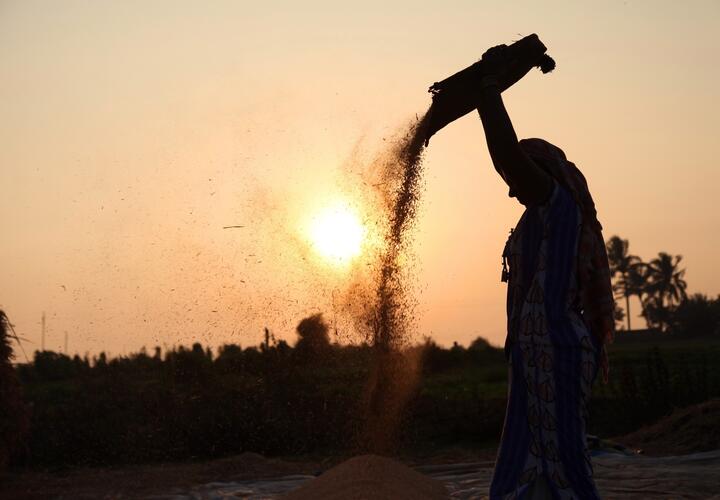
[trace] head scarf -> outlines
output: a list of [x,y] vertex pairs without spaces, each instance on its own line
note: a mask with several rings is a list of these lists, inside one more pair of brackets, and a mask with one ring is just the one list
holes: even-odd
[[608,360],[605,345],[613,340],[614,328],[614,299],[611,286],[609,265],[601,225],[597,218],[597,213],[584,176],[572,162],[568,161],[563,151],[559,148],[542,139],[532,138],[519,141],[520,148],[572,195],[582,214],[582,224],[578,249],[578,267],[579,291],[584,320],[590,331],[601,347],[600,360],[604,382],[608,377]]

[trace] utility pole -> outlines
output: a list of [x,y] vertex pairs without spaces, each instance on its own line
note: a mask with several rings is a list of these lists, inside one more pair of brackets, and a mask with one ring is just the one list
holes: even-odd
[[44,311],[43,311],[41,319],[41,351],[45,352],[45,346],[46,326],[46,316]]
[[63,351],[65,355],[68,355],[68,333],[66,330],[64,333],[64,351]]

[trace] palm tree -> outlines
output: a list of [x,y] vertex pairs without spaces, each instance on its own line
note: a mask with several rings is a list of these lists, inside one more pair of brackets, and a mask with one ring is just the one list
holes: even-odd
[[616,294],[616,297],[624,297],[626,302],[626,306],[627,330],[631,331],[631,323],[630,304],[629,299],[631,295],[640,295],[643,290],[645,279],[645,264],[641,262],[640,258],[634,255],[629,255],[629,244],[628,240],[624,240],[617,236],[612,236],[606,245],[611,275],[611,277],[619,276],[616,280],[613,286],[613,290]]
[[660,252],[657,258],[653,259],[648,265],[648,271],[649,277],[645,292],[647,294],[644,301],[647,311],[646,320],[664,330],[669,324],[671,310],[687,298],[686,288],[688,283],[683,279],[686,269],[679,269],[679,265],[682,259],[681,255],[672,256],[664,252]]

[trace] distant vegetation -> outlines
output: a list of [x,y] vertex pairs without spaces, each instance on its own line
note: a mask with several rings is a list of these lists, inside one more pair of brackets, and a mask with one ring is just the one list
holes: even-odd
[[[368,375],[372,352],[370,346],[350,346],[303,344],[302,337],[295,348],[283,342],[257,348],[226,344],[215,353],[199,344],[165,351],[142,352],[109,360],[103,353],[93,358],[70,357],[49,351],[36,353],[33,362],[16,367],[27,400],[32,408],[32,427],[25,451],[15,455],[15,463],[35,466],[128,463],[209,458],[249,451],[270,455],[352,452],[360,419],[362,395]],[[468,348],[456,344],[447,350],[428,339],[421,347],[424,361],[422,379],[408,406],[400,442],[404,450],[428,450],[450,445],[491,446],[499,439],[505,408],[507,366],[503,352],[479,338]],[[713,361],[720,356],[720,341],[667,341],[654,348],[644,345],[614,346],[611,351],[611,377],[609,385],[596,384],[591,410],[590,432],[607,437],[631,431],[679,407],[720,396],[720,367]]]
[[635,296],[639,299],[642,308],[641,315],[647,322],[648,327],[664,332],[674,332],[686,337],[697,336],[720,335],[720,297],[713,299],[699,293],[688,298],[686,291],[688,285],[684,279],[685,269],[679,268],[683,256],[660,252],[657,257],[645,262],[639,257],[629,253],[629,242],[614,235],[607,243],[607,249],[611,272],[614,279],[613,287],[616,294],[616,299],[622,300],[625,310],[616,307],[616,319],[620,324],[625,318],[628,331],[631,329],[630,297]]

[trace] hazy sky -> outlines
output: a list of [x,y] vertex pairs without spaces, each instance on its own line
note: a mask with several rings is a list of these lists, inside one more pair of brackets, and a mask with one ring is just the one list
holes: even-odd
[[[312,253],[302,229],[311,215],[339,198],[353,205],[368,224],[373,222],[371,187],[364,184],[363,170],[391,136],[429,105],[428,86],[477,60],[488,47],[537,32],[558,64],[550,76],[534,71],[504,95],[519,136],[541,136],[560,146],[587,175],[607,237],[617,234],[631,241],[631,251],[648,260],[661,251],[684,255],[689,292],[720,293],[720,267],[716,263],[720,225],[716,194],[720,180],[716,149],[720,134],[719,1],[506,2],[349,2],[0,1],[0,183],[0,306],[9,314],[29,353],[40,347],[40,314],[47,312],[47,348],[61,349],[67,331],[70,352],[127,352],[146,346],[194,342],[256,344],[266,324],[278,338],[294,339],[294,326],[306,313],[326,311],[346,292],[349,271],[332,267]],[[475,113],[443,129],[432,141],[425,160],[425,190],[416,234],[413,272],[418,293],[418,336],[431,335],[446,346],[455,340],[466,344],[479,334],[500,345],[504,337],[505,286],[500,283],[500,254],[508,232],[522,212],[491,167],[479,118]]]

